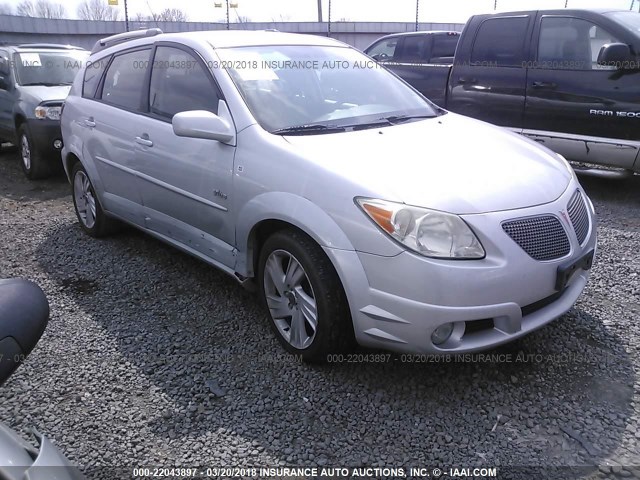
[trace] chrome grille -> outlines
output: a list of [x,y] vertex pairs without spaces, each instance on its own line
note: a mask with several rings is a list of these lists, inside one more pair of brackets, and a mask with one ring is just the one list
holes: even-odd
[[548,215],[520,219],[504,222],[502,225],[503,230],[529,255],[536,260],[543,261],[557,259],[566,256],[570,251],[570,244],[566,233],[560,222],[555,216]]
[[580,191],[578,189],[572,197],[568,204],[567,211],[577,237],[579,243],[581,246],[584,242],[588,233],[590,222],[584,198]]

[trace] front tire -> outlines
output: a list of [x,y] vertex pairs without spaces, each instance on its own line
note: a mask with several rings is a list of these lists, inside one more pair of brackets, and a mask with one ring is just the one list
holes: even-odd
[[51,163],[46,160],[37,150],[33,142],[33,138],[30,130],[27,124],[22,124],[18,130],[18,150],[20,154],[21,164],[22,169],[26,177],[31,180],[42,179],[51,176],[53,169]]
[[73,201],[76,214],[81,227],[89,235],[97,238],[106,236],[118,230],[120,225],[118,221],[107,216],[104,212],[95,193],[94,188],[85,169],[79,161],[75,163],[72,171],[71,180]]
[[289,353],[301,356],[306,362],[325,362],[328,354],[348,350],[353,344],[354,339],[352,322],[345,293],[339,278],[333,266],[319,245],[306,235],[296,230],[284,230],[275,233],[267,239],[261,251],[258,270],[259,292],[263,304],[267,310],[272,328],[281,344]]

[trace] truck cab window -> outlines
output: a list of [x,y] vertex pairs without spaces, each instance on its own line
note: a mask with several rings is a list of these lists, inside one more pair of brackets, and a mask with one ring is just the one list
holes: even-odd
[[395,37],[396,38],[389,38],[382,40],[374,45],[367,53],[371,57],[378,61],[393,61],[397,46],[399,38]]
[[426,58],[426,48],[427,37],[424,35],[412,35],[404,38],[401,50],[397,56],[396,61],[407,63],[424,63],[429,59]]
[[619,42],[615,37],[599,26],[586,20],[570,17],[548,17],[542,19],[538,48],[537,68],[581,70],[601,69],[596,62],[600,50],[604,44]]
[[524,43],[529,20],[529,17],[504,17],[485,20],[480,26],[474,42],[471,58],[471,64],[489,66],[505,66],[522,67],[523,61]]

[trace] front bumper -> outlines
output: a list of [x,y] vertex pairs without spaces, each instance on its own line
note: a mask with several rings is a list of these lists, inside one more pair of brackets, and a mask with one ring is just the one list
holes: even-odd
[[[486,259],[462,261],[430,259],[407,251],[391,258],[363,253],[334,250],[330,252],[347,293],[357,340],[361,345],[406,353],[472,353],[500,345],[521,337],[566,313],[575,303],[587,283],[589,271],[578,267],[561,291],[556,290],[559,267],[566,266],[595,250],[597,224],[590,201],[586,199],[590,225],[586,240],[580,246],[566,212],[569,200],[579,185],[573,182],[561,198],[548,204],[519,210],[464,216],[465,221],[473,228],[487,251]],[[571,248],[568,255],[558,260],[536,261],[525,252],[501,229],[502,222],[516,218],[552,213],[560,220],[570,240]],[[438,327],[447,323],[454,323],[453,335],[445,342],[436,346],[431,340],[431,335]]]
[[[60,121],[45,119],[31,119],[28,124],[32,137],[31,141],[32,145],[43,158],[47,158],[55,161],[60,160],[63,146],[61,129],[60,125]],[[61,142],[59,148],[53,145],[57,141]]]

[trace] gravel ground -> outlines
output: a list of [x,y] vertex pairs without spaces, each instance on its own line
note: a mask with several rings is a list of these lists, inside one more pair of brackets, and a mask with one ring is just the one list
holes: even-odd
[[29,183],[21,174],[15,154],[0,154],[0,277],[25,277],[35,281],[47,292],[52,312],[50,323],[37,349],[0,391],[0,419],[24,434],[35,425],[90,476],[125,478],[130,471],[99,470],[140,466],[342,466],[499,467],[499,478],[533,478],[515,466],[586,466],[580,470],[537,474],[535,478],[640,478],[640,327],[639,323],[640,177],[619,181],[588,179],[582,180],[600,215],[599,254],[589,286],[573,310],[554,323],[509,346],[490,353],[512,359],[502,363],[476,357],[475,361],[448,363],[408,363],[397,357],[382,363],[340,363],[317,367],[301,365],[283,354],[255,300],[229,277],[134,230],[101,241],[87,237],[77,226],[65,178]]

